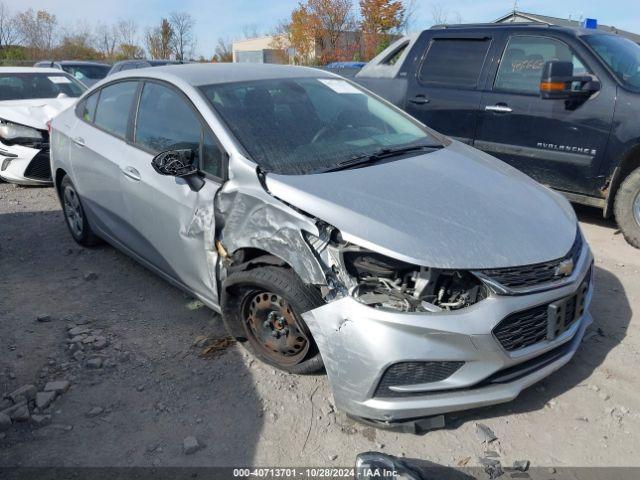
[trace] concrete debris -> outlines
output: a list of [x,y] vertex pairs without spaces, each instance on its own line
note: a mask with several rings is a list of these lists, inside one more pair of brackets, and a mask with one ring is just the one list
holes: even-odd
[[102,358],[98,357],[95,357],[88,360],[87,359],[86,366],[87,368],[96,369],[102,368],[103,362]]
[[36,397],[37,389],[33,384],[28,384],[20,387],[14,391],[5,396],[8,398],[14,403],[18,403],[18,398],[23,397],[28,400],[32,400]]
[[47,391],[43,392],[37,392],[35,403],[37,408],[41,410],[46,409],[55,400],[57,393],[54,391]]
[[92,348],[96,350],[101,350],[108,346],[108,341],[105,337],[101,336],[97,336],[94,341],[92,345]]
[[72,338],[78,335],[88,334],[90,331],[90,329],[84,326],[77,326],[72,328],[68,331],[68,335],[71,339]]
[[50,428],[67,432],[71,431],[73,428],[73,426],[72,425],[60,424],[52,424],[51,423]]
[[183,450],[184,454],[189,455],[194,453],[203,447],[194,436],[187,436],[183,441]]
[[529,468],[530,464],[529,460],[517,460],[513,462],[512,468],[515,470],[522,472],[526,472]]
[[334,455],[336,454],[332,455],[331,454],[330,459],[331,461],[335,461],[338,457],[338,455]]
[[58,394],[66,392],[70,386],[70,382],[67,380],[59,380],[55,381],[51,381],[46,384],[43,391],[47,392],[52,391],[58,393]]
[[480,458],[479,460],[481,465],[482,465],[485,472],[489,477],[490,480],[493,480],[503,475],[504,471],[499,460],[487,458]]
[[41,315],[37,315],[36,320],[39,322],[45,323],[46,322],[50,322],[52,319],[50,315],[44,314],[39,314]]
[[51,415],[45,415],[35,414],[31,416],[31,423],[37,426],[43,426],[48,425],[51,421]]
[[0,413],[0,431],[2,431],[6,430],[12,425],[12,421],[10,417],[4,413]]
[[492,430],[487,426],[481,423],[476,423],[476,434],[482,443],[490,444],[498,438]]
[[92,281],[97,279],[98,277],[98,275],[94,272],[89,272],[84,275],[84,279],[87,281]]
[[13,421],[27,421],[30,417],[30,413],[27,404],[18,405],[13,411],[10,416]]
[[102,407],[98,406],[97,406],[95,407],[94,407],[88,412],[86,414],[87,417],[92,418],[98,416],[104,412],[104,410]]

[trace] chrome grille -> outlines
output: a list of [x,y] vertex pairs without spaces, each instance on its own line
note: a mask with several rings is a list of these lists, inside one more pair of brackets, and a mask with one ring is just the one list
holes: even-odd
[[558,268],[561,262],[571,259],[574,266],[578,264],[583,245],[582,235],[578,231],[573,245],[568,253],[562,258],[547,262],[516,267],[480,270],[479,273],[507,288],[515,289],[539,286],[544,284],[553,282],[562,279],[564,275],[558,274]]

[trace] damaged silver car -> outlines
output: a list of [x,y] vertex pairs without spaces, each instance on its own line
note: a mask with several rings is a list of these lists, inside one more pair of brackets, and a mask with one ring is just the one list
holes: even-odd
[[591,319],[588,308],[592,292],[593,260],[571,207],[562,197],[487,154],[436,133],[382,99],[343,78],[319,70],[288,66],[232,64],[187,65],[128,71],[109,77],[84,95],[74,108],[59,115],[52,124],[52,170],[71,236],[83,246],[105,240],[222,314],[228,332],[266,363],[296,374],[326,369],[337,407],[356,417],[381,425],[408,424],[420,418],[512,400],[519,392],[566,364],[573,356]]

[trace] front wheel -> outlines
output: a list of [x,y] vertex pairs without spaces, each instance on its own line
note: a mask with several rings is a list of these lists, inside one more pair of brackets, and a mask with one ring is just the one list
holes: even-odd
[[222,301],[223,321],[230,334],[237,339],[260,360],[275,367],[292,373],[305,374],[316,372],[323,368],[322,358],[307,326],[300,314],[324,304],[317,290],[304,284],[292,270],[284,268],[267,266],[232,274],[225,281]]
[[636,168],[622,183],[615,197],[614,211],[617,222],[627,242],[636,248],[640,248],[640,168]]

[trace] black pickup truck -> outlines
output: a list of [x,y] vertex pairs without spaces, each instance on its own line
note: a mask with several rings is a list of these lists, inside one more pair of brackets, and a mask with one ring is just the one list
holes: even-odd
[[623,37],[594,30],[516,23],[433,27],[417,35],[398,40],[367,64],[355,77],[355,81],[399,106],[431,128],[489,153],[523,171],[538,181],[564,193],[571,201],[603,208],[605,217],[614,215],[627,241],[640,249],[640,46]]

